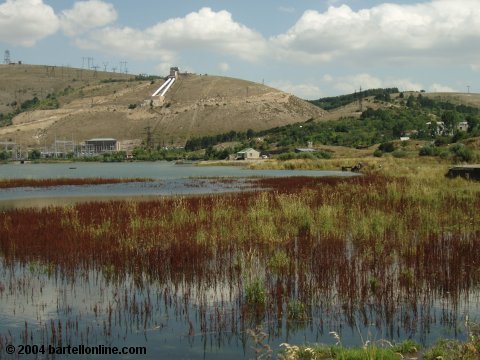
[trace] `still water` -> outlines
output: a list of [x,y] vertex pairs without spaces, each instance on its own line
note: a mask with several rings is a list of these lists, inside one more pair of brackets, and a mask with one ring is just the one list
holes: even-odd
[[[245,179],[251,177],[302,176],[356,176],[352,172],[330,171],[248,170],[235,166],[224,166],[208,167],[189,165],[177,165],[171,162],[136,162],[134,163],[78,163],[56,164],[16,164],[0,165],[0,179],[13,179],[17,178],[30,179],[65,178],[146,178],[156,180],[152,182],[110,184],[103,185],[59,186],[44,188],[35,188],[31,187],[4,189],[0,189],[0,208],[24,207],[29,206],[65,205],[81,201],[104,200],[122,197],[127,198],[146,198],[151,199],[156,196],[198,194],[204,194],[231,191],[237,191],[241,188],[245,188]],[[219,177],[237,179],[236,183],[224,182],[219,182],[214,179]]]

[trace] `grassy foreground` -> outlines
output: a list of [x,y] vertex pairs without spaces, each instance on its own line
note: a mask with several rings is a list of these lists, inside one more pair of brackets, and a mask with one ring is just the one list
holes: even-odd
[[[292,330],[306,326],[328,313],[334,315],[323,324],[327,332],[346,326],[365,326],[378,319],[387,328],[399,327],[405,333],[415,333],[419,322],[432,321],[415,312],[404,313],[402,309],[421,306],[427,310],[440,298],[454,310],[470,294],[477,294],[480,278],[478,263],[480,256],[480,183],[443,177],[449,165],[431,160],[416,161],[388,158],[370,161],[365,176],[345,178],[298,177],[254,180],[260,191],[195,197],[177,197],[141,202],[119,201],[83,203],[67,207],[52,207],[41,209],[15,209],[0,211],[0,250],[5,264],[42,262],[57,276],[69,277],[84,270],[96,269],[111,281],[120,281],[130,274],[141,281],[143,273],[149,281],[176,288],[206,284],[198,291],[207,293],[218,286],[228,293],[224,297],[234,299],[233,315],[210,324],[207,317],[199,333],[214,331],[221,335],[224,328],[238,334],[261,323],[266,323],[268,334],[275,334],[283,318]],[[308,349],[300,346],[297,352],[284,352],[288,359],[394,359],[398,351],[367,346],[353,351],[341,347]],[[479,354],[478,333],[471,332],[466,343],[446,342],[434,348],[421,352],[425,359],[475,358]],[[452,323],[460,321],[454,311]],[[197,310],[205,312],[206,304]],[[318,166],[301,162],[302,166]]]

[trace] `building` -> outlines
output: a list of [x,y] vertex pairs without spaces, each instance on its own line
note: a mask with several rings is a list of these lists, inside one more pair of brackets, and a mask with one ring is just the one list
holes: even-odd
[[247,148],[245,149],[240,151],[236,153],[236,159],[239,160],[239,159],[246,160],[255,160],[260,159],[260,152],[252,148]]
[[178,67],[171,67],[170,69],[170,73],[169,77],[173,77],[177,78],[178,77],[179,69]]
[[85,146],[88,152],[97,154],[118,151],[120,151],[120,143],[116,139],[110,138],[94,138],[85,141]]
[[461,122],[457,125],[457,129],[460,131],[462,131],[467,132],[469,127],[468,123],[467,121],[463,121]]

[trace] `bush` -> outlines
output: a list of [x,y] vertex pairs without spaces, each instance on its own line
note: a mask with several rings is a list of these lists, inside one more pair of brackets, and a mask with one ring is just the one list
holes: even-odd
[[37,149],[32,150],[29,154],[29,159],[32,160],[36,160],[40,159],[41,155],[41,152]]
[[420,149],[419,151],[419,155],[422,156],[435,156],[439,153],[438,152],[434,147],[429,145],[430,146],[425,146]]
[[318,159],[329,159],[332,157],[331,153],[324,151],[317,151],[315,152],[305,152],[297,153],[291,152],[280,154],[277,158],[282,161],[296,159],[311,159],[309,160]]
[[395,151],[395,146],[393,142],[387,142],[379,145],[378,149],[384,152],[389,153]]
[[455,159],[455,160],[460,161],[469,162],[473,160],[474,156],[472,150],[464,145],[465,144],[456,143],[458,144],[454,144],[450,149],[450,152],[454,155]]
[[405,150],[401,149],[398,149],[396,150],[391,154],[395,157],[398,158],[403,158],[407,156],[407,152]]
[[0,161],[4,161],[9,159],[10,158],[10,154],[6,151],[0,151]]
[[383,151],[378,149],[374,151],[373,156],[378,157],[382,157],[383,155]]
[[440,146],[449,145],[447,144],[451,143],[451,138],[447,136],[443,136],[441,137],[437,137],[435,141],[435,146]]

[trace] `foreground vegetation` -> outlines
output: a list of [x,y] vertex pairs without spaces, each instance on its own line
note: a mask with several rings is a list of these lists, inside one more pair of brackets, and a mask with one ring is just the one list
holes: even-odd
[[[156,201],[118,201],[81,203],[67,207],[4,210],[0,212],[0,249],[6,269],[22,263],[25,267],[45,268],[49,276],[75,279],[77,275],[94,270],[113,283],[120,283],[130,276],[144,292],[151,287],[166,292],[156,298],[169,297],[183,289],[195,289],[195,300],[184,296],[179,303],[194,301],[199,323],[198,328],[186,317],[187,332],[224,339],[232,334],[243,337],[246,329],[262,324],[270,336],[281,333],[283,319],[289,333],[312,326],[322,333],[334,331],[341,336],[341,328],[366,328],[373,322],[386,339],[396,338],[397,331],[407,337],[421,336],[435,323],[434,304],[441,300],[448,315],[442,319],[443,326],[455,328],[463,320],[457,310],[466,297],[477,296],[480,279],[477,262],[480,257],[480,184],[460,179],[449,180],[444,177],[446,166],[433,160],[428,163],[379,158],[364,176],[345,178],[296,177],[252,180],[260,191],[195,197],[162,198]],[[328,348],[330,358],[389,358],[386,352],[378,352],[369,348],[349,351],[342,348]],[[454,349],[478,354],[478,337],[459,346],[448,341],[443,349],[430,349],[436,355]],[[147,328],[152,318],[149,299],[130,316],[142,316],[140,323]],[[222,293],[221,298],[232,300],[209,303],[206,295],[214,289]],[[107,311],[115,313],[131,309],[120,302]],[[15,289],[18,280],[7,278],[4,289]],[[429,350],[422,353],[428,359]],[[319,354],[325,350],[312,350]]]

